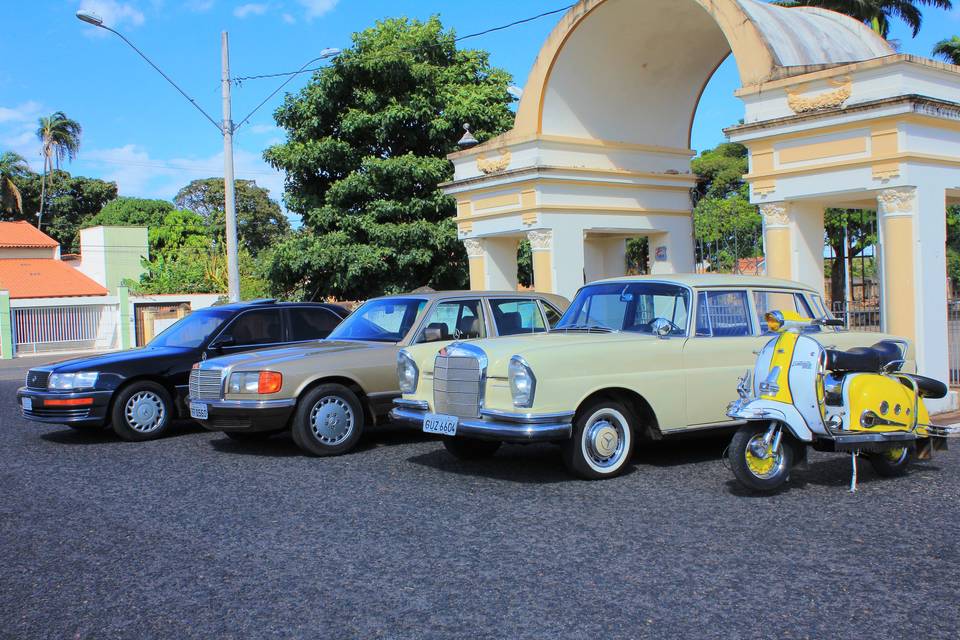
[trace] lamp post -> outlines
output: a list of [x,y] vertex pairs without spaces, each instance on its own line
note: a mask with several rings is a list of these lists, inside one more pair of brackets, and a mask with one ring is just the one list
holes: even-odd
[[139,49],[121,33],[103,23],[102,19],[94,13],[84,10],[76,12],[76,17],[84,22],[111,32],[118,36],[149,64],[215,126],[223,137],[224,143],[224,161],[225,215],[228,273],[228,297],[231,302],[240,301],[240,283],[238,261],[238,244],[236,214],[233,151],[233,135],[239,127],[246,123],[253,114],[308,65],[319,60],[331,58],[340,54],[340,50],[331,48],[323,50],[320,56],[307,63],[281,85],[235,126],[232,120],[231,93],[231,82],[229,64],[228,34],[225,30],[221,35],[221,54],[222,120],[220,124]]

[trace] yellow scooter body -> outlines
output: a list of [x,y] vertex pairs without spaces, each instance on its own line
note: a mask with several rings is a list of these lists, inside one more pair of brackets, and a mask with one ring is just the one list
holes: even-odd
[[[844,419],[846,430],[866,432],[885,432],[908,431],[913,428],[915,417],[920,426],[929,424],[930,418],[922,398],[917,397],[913,389],[894,377],[870,373],[855,373],[846,375],[843,389],[844,403],[849,409]],[[926,435],[922,427],[917,432],[921,435]]]

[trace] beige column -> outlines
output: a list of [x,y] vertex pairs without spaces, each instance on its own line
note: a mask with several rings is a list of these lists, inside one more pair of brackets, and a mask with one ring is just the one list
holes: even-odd
[[771,277],[788,279],[792,278],[791,236],[786,204],[782,202],[776,203],[766,203],[759,206],[763,221],[765,267],[766,275]]
[[914,220],[915,187],[882,190],[878,195],[878,219],[881,242],[882,310],[884,331],[915,340],[915,304],[914,285],[915,281],[913,251],[915,242],[914,233]]
[[471,290],[482,290],[486,289],[485,266],[485,255],[481,241],[474,239],[467,239],[463,241],[468,256],[469,268],[470,286]]
[[535,290],[541,292],[554,292],[553,263],[553,233],[551,229],[529,231],[527,235],[531,246],[533,269],[533,285]]
[[823,295],[824,283],[823,253],[824,249],[824,209],[821,203],[801,201],[766,203],[760,207],[764,225],[764,239],[766,270],[768,276],[798,281],[815,289]]
[[465,239],[464,243],[468,256],[470,268],[470,285],[472,290],[516,290],[518,285],[517,276],[517,261],[518,239],[514,237],[487,237],[478,239]]

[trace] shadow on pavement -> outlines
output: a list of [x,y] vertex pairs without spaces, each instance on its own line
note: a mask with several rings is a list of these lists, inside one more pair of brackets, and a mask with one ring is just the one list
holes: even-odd
[[[79,445],[100,444],[110,442],[126,442],[117,436],[110,427],[75,429],[66,426],[64,430],[49,432],[41,434],[41,439],[59,444]],[[165,434],[156,440],[161,441],[165,439],[206,432],[203,428],[191,421],[185,420],[178,420],[173,423]],[[132,446],[139,443],[131,441]]]
[[633,463],[658,467],[667,467],[720,460],[730,441],[730,437],[725,437],[713,435],[706,437],[702,435],[698,437],[672,437],[665,440],[648,442],[642,441],[635,444],[633,456]]
[[223,434],[219,435],[210,441],[211,446],[219,452],[237,455],[278,458],[306,456],[287,434],[278,434],[261,439],[245,440],[235,440]]

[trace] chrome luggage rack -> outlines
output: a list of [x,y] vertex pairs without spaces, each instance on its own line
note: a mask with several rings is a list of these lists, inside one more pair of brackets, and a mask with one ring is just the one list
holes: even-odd
[[960,438],[960,423],[957,423],[949,425],[937,425],[933,424],[919,425],[926,429],[928,435],[932,437],[945,438]]

